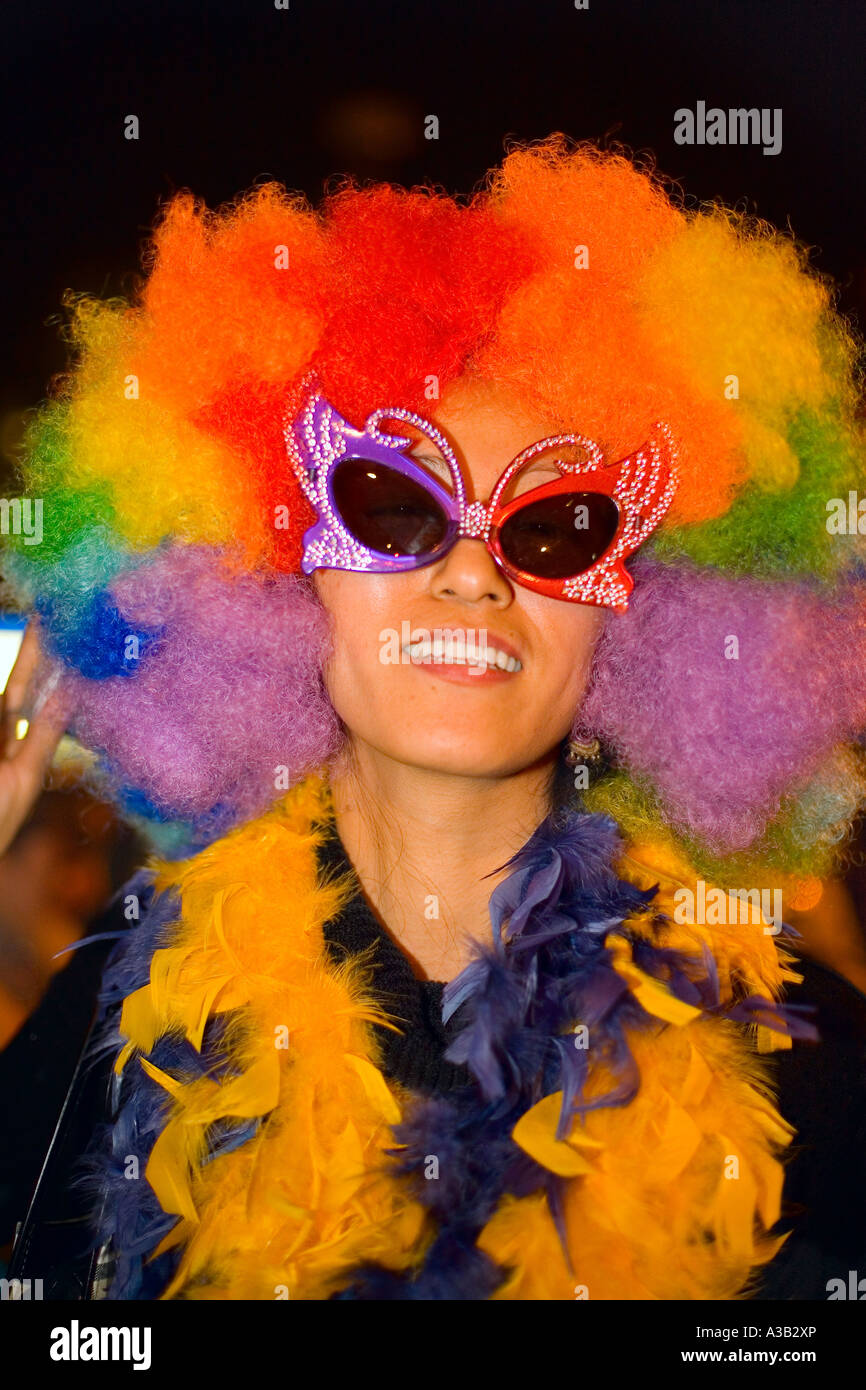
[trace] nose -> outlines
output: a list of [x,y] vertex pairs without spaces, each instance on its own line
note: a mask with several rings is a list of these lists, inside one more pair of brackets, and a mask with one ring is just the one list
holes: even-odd
[[513,590],[507,578],[497,565],[485,543],[480,540],[463,538],[459,540],[434,569],[431,581],[431,592],[437,597],[453,599],[467,603],[477,603],[487,598],[499,608],[507,608],[513,600]]

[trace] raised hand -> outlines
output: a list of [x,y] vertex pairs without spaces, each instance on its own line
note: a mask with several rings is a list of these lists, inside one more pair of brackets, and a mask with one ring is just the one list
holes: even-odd
[[[0,854],[4,853],[28,815],[45,784],[45,776],[65,727],[68,713],[54,677],[38,691],[32,689],[42,653],[37,624],[30,622],[4,692],[0,696]],[[29,720],[27,734],[21,740],[15,737],[16,724],[22,717]]]

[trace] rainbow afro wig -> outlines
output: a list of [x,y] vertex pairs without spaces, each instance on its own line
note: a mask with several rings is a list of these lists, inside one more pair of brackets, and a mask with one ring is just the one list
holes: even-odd
[[584,801],[615,816],[631,839],[650,839],[721,883],[765,870],[801,886],[833,868],[866,791],[860,737],[866,723],[866,588],[859,528],[837,523],[864,479],[857,425],[857,345],[798,245],[761,222],[715,206],[688,210],[650,169],[558,136],[511,151],[480,192],[460,201],[432,189],[340,186],[317,209],[271,182],[213,213],[186,192],[166,204],[147,250],[145,274],[131,301],[68,297],[74,363],[30,426],[22,472],[27,495],[44,499],[44,540],[36,546],[10,536],[4,558],[7,601],[39,616],[50,654],[62,669],[73,733],[98,755],[96,780],[167,854],[188,852],[260,813],[292,783],[335,756],[342,734],[320,678],[329,647],[328,620],[300,566],[302,536],[315,517],[290,473],[282,433],[288,402],[312,368],[327,398],[356,426],[382,404],[428,413],[431,377],[441,390],[467,371],[498,383],[557,430],[580,431],[617,459],[642,442],[652,421],[666,420],[678,443],[681,485],[664,523],[631,564],[636,585],[627,614],[608,614],[575,733],[598,739],[607,756]]

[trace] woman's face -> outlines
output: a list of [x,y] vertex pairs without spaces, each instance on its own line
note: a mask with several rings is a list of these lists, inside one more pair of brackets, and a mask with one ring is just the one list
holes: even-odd
[[[461,539],[443,559],[413,571],[386,574],[317,570],[313,580],[332,621],[333,652],[325,670],[326,690],[352,741],[402,764],[464,776],[499,777],[516,774],[549,755],[569,730],[587,683],[593,651],[605,619],[604,609],[543,596],[508,581],[481,540]],[[551,432],[542,421],[515,412],[495,386],[465,378],[454,384],[428,414],[450,440],[466,478],[468,500],[487,499],[504,468],[522,449]],[[432,637],[452,631],[452,656],[463,632],[467,655],[482,652],[488,659],[475,665],[440,661],[449,648],[415,649],[415,660],[404,649],[405,636],[417,637],[419,629]],[[545,463],[543,470],[521,478],[519,491],[526,491],[556,476]],[[426,439],[415,449],[433,472],[443,471],[432,459],[439,451]],[[499,651],[520,669],[489,668]]]

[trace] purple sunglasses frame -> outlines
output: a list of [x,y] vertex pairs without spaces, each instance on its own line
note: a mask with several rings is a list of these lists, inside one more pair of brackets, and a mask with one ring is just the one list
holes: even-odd
[[[444,557],[460,537],[483,540],[499,566],[520,585],[566,601],[594,604],[625,611],[634,582],[622,563],[661,522],[677,490],[676,448],[669,426],[659,421],[654,428],[661,438],[651,437],[637,452],[606,467],[599,444],[574,432],[549,436],[527,447],[506,466],[487,502],[467,502],[465,482],[457,459],[447,439],[433,423],[401,407],[382,407],[368,415],[363,429],[355,429],[325,398],[312,374],[301,383],[303,406],[285,424],[284,435],[289,460],[304,494],[317,512],[317,521],[304,533],[301,569],[306,575],[321,567],[380,574],[418,569]],[[619,522],[610,543],[594,563],[576,576],[549,581],[520,570],[507,561],[498,544],[499,524],[520,507],[563,489],[564,479],[575,492],[586,481],[586,490],[611,497],[619,509]],[[415,555],[393,556],[366,548],[348,529],[336,509],[332,481],[337,464],[352,457],[386,465],[421,485],[442,509],[447,521],[445,537],[433,550]],[[498,500],[511,478],[540,452],[567,444],[583,447],[589,458],[584,464],[561,467],[561,478],[523,494],[501,509]],[[453,496],[425,469],[403,451],[415,442],[409,437],[385,433],[378,426],[387,419],[413,425],[438,446],[453,478]]]

